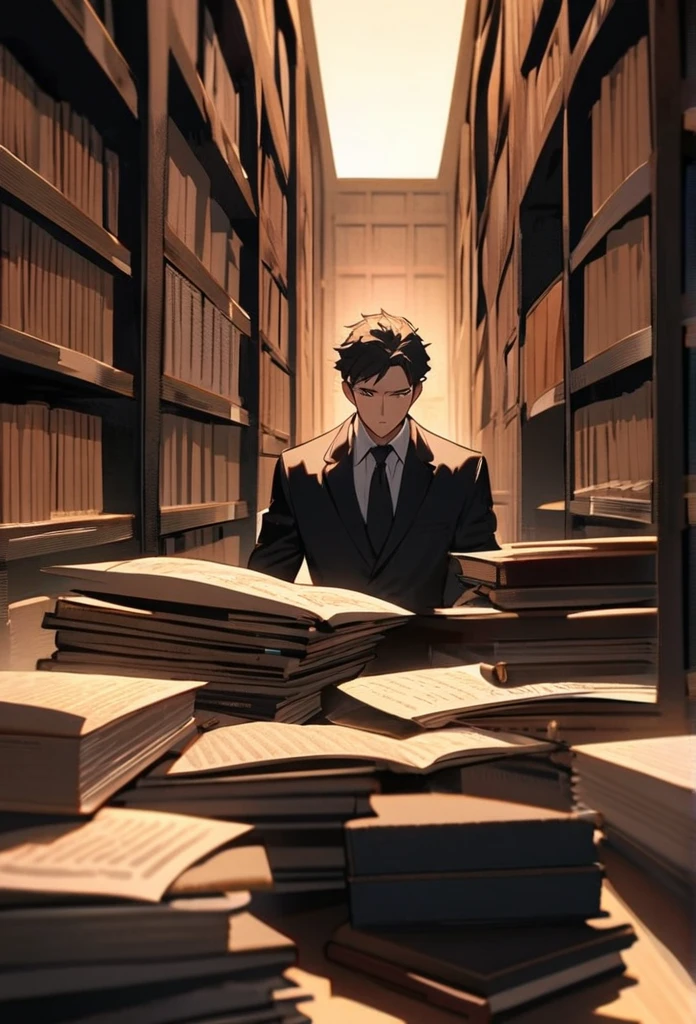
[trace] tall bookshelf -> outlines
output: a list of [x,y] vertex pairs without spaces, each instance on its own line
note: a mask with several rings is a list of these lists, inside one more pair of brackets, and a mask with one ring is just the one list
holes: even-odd
[[[0,16],[3,132],[0,148],[0,205],[3,210],[0,309],[0,404],[3,410],[0,514],[0,666],[30,667],[42,637],[39,622],[64,582],[40,572],[45,565],[168,553],[244,563],[255,540],[257,511],[266,506],[275,457],[295,440],[296,382],[311,394],[311,362],[296,374],[298,323],[306,341],[313,308],[311,140],[307,140],[309,95],[295,0],[256,4],[248,0],[136,0],[132,3],[39,0],[33,5],[13,5]],[[40,466],[46,481],[32,489],[27,482]],[[309,242],[296,225],[301,214]],[[62,287],[61,267],[73,283]],[[18,110],[9,124],[5,109]]]
[[455,190],[458,246],[455,302],[460,359],[471,359],[472,395],[470,437],[489,459],[501,541],[657,532],[660,627],[660,703],[676,723],[685,712],[685,640],[696,619],[693,584],[684,580],[683,567],[694,548],[693,530],[686,531],[685,507],[693,512],[693,413],[688,421],[691,462],[685,463],[682,380],[688,380],[693,408],[693,363],[684,368],[683,331],[693,346],[693,250],[684,231],[682,203],[693,155],[693,102],[693,26],[686,25],[689,2],[642,0],[481,0],[470,18],[473,54]]

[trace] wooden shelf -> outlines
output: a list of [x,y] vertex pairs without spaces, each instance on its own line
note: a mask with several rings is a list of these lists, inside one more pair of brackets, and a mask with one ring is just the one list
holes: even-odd
[[270,341],[262,331],[259,331],[259,335],[263,348],[267,350],[275,363],[283,369],[290,377],[294,374],[288,360],[274,343]]
[[280,456],[286,449],[290,447],[289,438],[283,439],[262,427],[260,448],[262,455],[271,456]]
[[21,202],[65,231],[124,274],[131,275],[130,253],[118,239],[76,206],[48,181],[4,147],[0,146],[0,189],[12,195]]
[[538,64],[543,56],[562,7],[562,0],[544,0],[533,28],[521,66],[521,73],[525,76]]
[[204,527],[247,518],[248,514],[248,506],[246,501],[237,501],[233,502],[217,502],[178,506],[161,507],[160,512],[160,534],[164,536]]
[[565,398],[564,387],[564,383],[561,382],[548,390],[536,399],[526,417],[530,419],[555,407],[563,405]]
[[53,0],[54,5],[81,37],[87,49],[97,62],[106,76],[112,83],[134,117],[138,117],[138,100],[136,86],[128,64],[103,24],[87,0]]
[[537,511],[554,512],[560,512],[565,513],[566,509],[565,501],[561,500],[562,501],[548,502],[537,506]]
[[651,194],[652,182],[652,163],[648,161],[632,172],[606,200],[587,225],[579,242],[570,255],[570,270],[575,271],[591,252],[606,236],[610,230]]
[[525,195],[547,143],[554,125],[562,110],[564,101],[564,91],[562,77],[557,84],[549,102],[543,125],[536,148],[536,157],[524,185],[521,195]]
[[61,516],[50,520],[26,524],[0,524],[0,560],[16,560],[22,558],[43,556],[64,551],[111,544],[133,538],[133,515],[92,513]]
[[127,397],[134,397],[134,382],[131,374],[99,361],[85,354],[32,336],[4,325],[0,324],[0,356],[20,363],[56,373],[74,380],[78,380]]
[[[236,149],[232,144],[225,145],[226,134],[213,104],[183,41],[177,24],[170,10],[169,19],[169,42],[170,50],[188,91],[210,136],[211,144],[233,179],[237,189],[243,200],[248,213],[256,216],[256,208],[249,180]],[[203,165],[207,164],[204,151],[196,154],[202,158]],[[208,173],[213,169],[206,165]],[[211,172],[211,178],[217,177]]]
[[616,519],[650,525],[652,521],[652,501],[648,499],[621,497],[597,496],[588,496],[570,500],[569,510],[572,514],[591,518]]
[[273,276],[284,292],[287,294],[288,289],[287,278],[287,274],[280,269],[281,263],[267,220],[266,215],[262,212],[259,219],[260,238],[261,258],[271,272]]
[[608,349],[598,354],[571,372],[570,387],[571,392],[575,393],[624,369],[652,356],[652,328],[648,327],[625,338]]
[[199,259],[178,237],[167,224],[165,230],[164,248],[165,258],[208,298],[213,304],[231,320],[241,333],[249,336],[251,332],[251,322],[249,316],[227,292],[218,283]]
[[602,4],[603,10],[599,10],[599,4],[596,2],[587,19],[582,31],[570,56],[566,77],[566,94],[569,95],[572,90],[577,74],[612,8],[617,0],[609,0]]
[[290,157],[288,140],[285,128],[285,122],[281,104],[275,84],[275,78],[269,74],[263,76],[262,89],[265,113],[275,154],[286,186],[289,180]]
[[200,388],[190,383],[182,381],[168,375],[163,375],[161,382],[161,397],[163,401],[204,413],[216,418],[246,427],[249,423],[249,412],[228,398]]

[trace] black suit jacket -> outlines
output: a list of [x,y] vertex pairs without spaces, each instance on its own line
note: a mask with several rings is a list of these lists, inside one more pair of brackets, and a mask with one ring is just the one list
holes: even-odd
[[264,515],[259,540],[248,561],[249,568],[287,580],[294,580],[305,556],[313,583],[364,592],[415,611],[452,604],[462,589],[447,553],[454,550],[464,551],[496,549],[496,524],[486,460],[478,453],[426,431],[409,417],[411,437],[405,461],[393,526],[384,547],[376,559],[371,549],[354,488],[352,450],[353,416],[336,429],[282,453],[275,470],[270,507]]

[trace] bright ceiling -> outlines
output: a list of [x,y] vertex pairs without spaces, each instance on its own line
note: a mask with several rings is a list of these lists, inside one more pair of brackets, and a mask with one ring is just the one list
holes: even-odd
[[322,82],[336,173],[339,178],[386,178],[391,179],[434,178],[438,176],[449,110],[466,0],[311,0]]

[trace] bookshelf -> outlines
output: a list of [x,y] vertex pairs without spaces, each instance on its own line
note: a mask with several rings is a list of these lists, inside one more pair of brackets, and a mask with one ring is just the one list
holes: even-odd
[[696,23],[692,4],[651,0],[483,0],[465,24],[471,56],[460,102],[459,159],[453,190],[456,223],[455,328],[460,359],[471,361],[461,372],[461,382],[474,381],[469,430],[457,428],[488,457],[501,541],[657,532],[660,627],[660,704],[673,723],[684,721],[686,669],[696,665],[696,543],[693,529],[696,469],[696,336],[694,99]]
[[[3,12],[0,71],[4,97],[13,96],[15,113],[0,126],[0,210],[2,215],[0,281],[0,433],[3,457],[0,478],[0,667],[8,667],[21,644],[39,636],[41,616],[62,584],[39,571],[62,557],[74,562],[167,553],[244,563],[255,540],[257,510],[266,506],[275,459],[297,439],[295,383],[311,389],[311,361],[297,374],[297,319],[313,323],[313,166],[320,160],[309,132],[311,96],[295,0],[258,5],[248,0],[138,0],[126,5],[75,0],[41,0]],[[29,463],[41,482],[25,485]],[[300,214],[309,238],[297,231]]]

